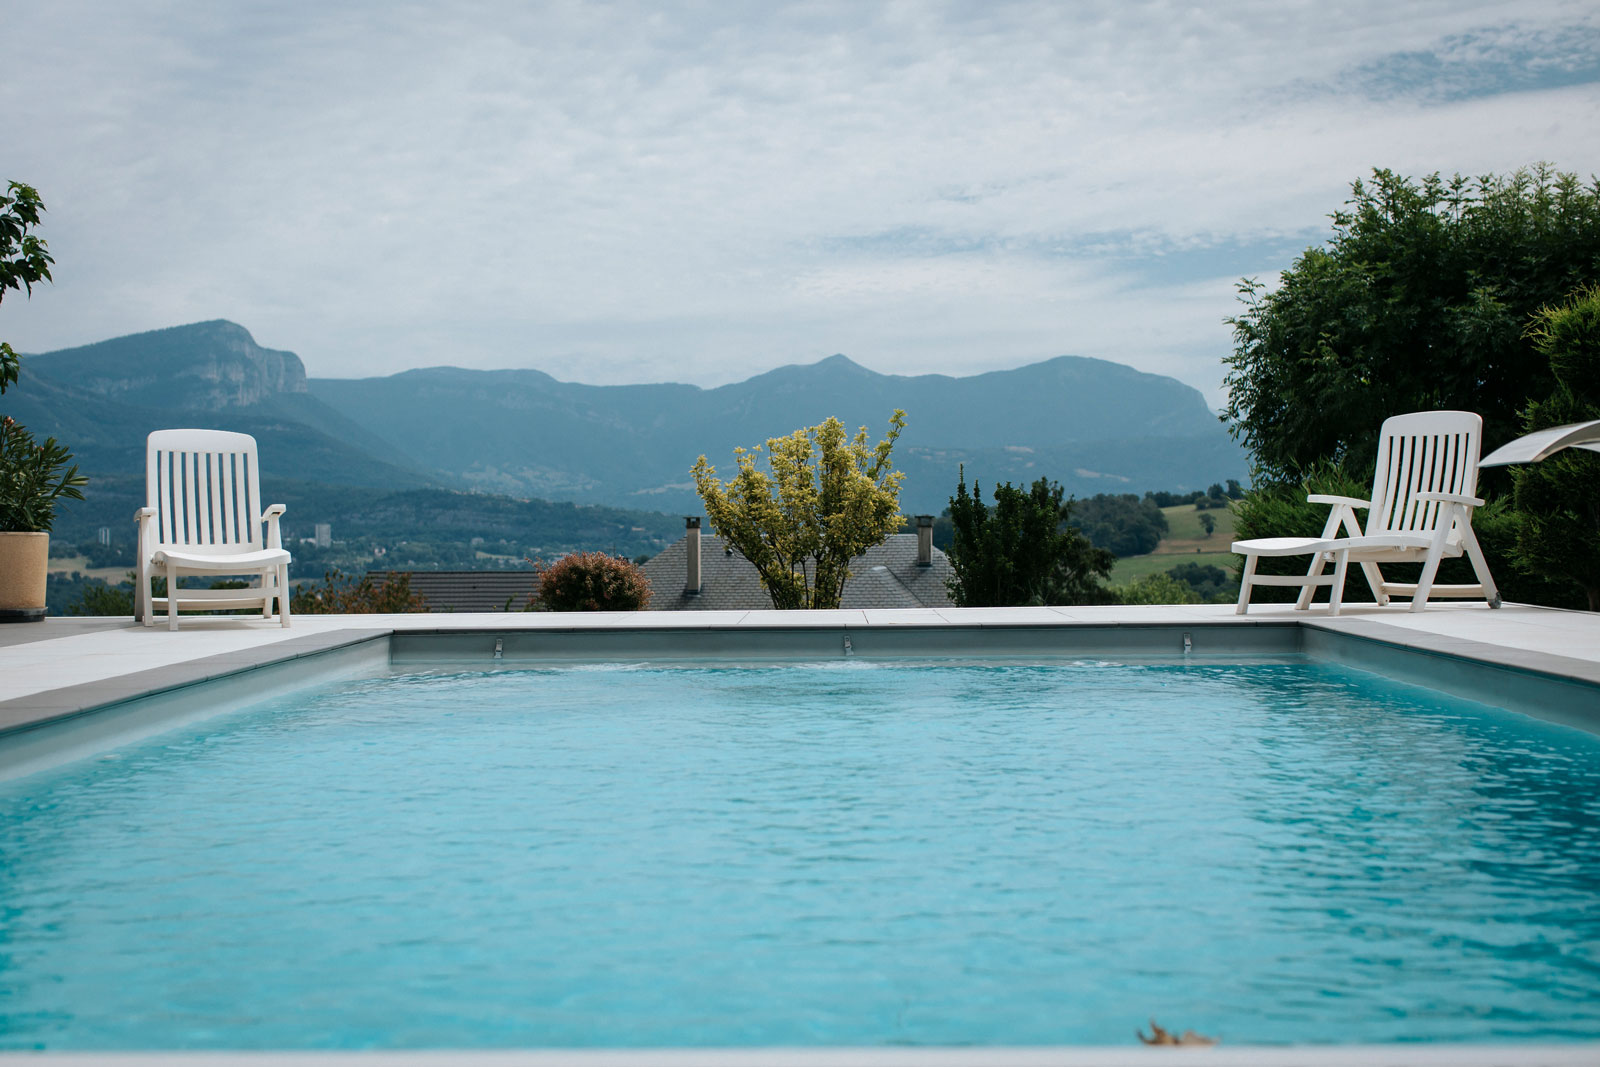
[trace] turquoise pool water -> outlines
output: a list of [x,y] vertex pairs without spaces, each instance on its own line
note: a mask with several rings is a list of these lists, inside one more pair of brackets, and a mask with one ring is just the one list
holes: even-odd
[[0,788],[0,1047],[13,1049],[980,1044],[1129,1044],[1147,1018],[1245,1043],[1600,1038],[1600,738],[1310,661],[1228,665],[888,666],[848,662],[776,668],[631,667],[402,675],[329,686]]

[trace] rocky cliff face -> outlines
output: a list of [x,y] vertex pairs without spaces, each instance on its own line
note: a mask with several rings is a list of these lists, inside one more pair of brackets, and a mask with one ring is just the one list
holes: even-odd
[[306,394],[308,389],[304,366],[296,353],[260,347],[245,328],[225,320],[215,320],[123,337],[78,348],[62,350],[27,359],[23,367],[81,392],[142,406],[212,411],[255,406],[286,394]]
[[308,387],[304,365],[294,352],[261,348],[243,327],[221,320],[202,325],[196,337],[199,357],[180,374],[180,379],[198,406],[214,409],[249,406],[264,402],[269,397],[286,393],[307,393]]

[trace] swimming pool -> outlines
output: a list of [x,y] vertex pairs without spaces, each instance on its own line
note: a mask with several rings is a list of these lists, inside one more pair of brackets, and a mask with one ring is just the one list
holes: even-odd
[[335,683],[0,786],[0,1048],[281,1048],[971,1044],[1126,1044],[1147,1016],[1244,1044],[1596,1039],[1600,1029],[1600,737],[1291,654],[1228,662],[1134,661],[979,662],[834,660],[781,666],[634,663],[504,670],[406,669]]

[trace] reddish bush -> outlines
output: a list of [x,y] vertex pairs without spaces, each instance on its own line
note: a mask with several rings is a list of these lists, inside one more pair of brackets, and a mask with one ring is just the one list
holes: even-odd
[[641,568],[624,558],[614,557],[601,552],[572,553],[546,567],[535,564],[540,576],[538,591],[529,609],[557,611],[628,611],[644,609],[652,596],[649,582]]
[[381,585],[375,585],[371,575],[363,575],[359,580],[351,579],[335,569],[325,573],[323,586],[303,585],[294,590],[291,600],[291,609],[294,614],[427,613],[426,599],[410,590],[411,574],[405,573],[391,576]]

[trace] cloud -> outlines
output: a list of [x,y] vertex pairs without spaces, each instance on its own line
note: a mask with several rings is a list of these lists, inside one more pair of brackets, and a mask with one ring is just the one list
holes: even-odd
[[300,351],[314,375],[382,374],[415,365],[530,366],[585,381],[686,380],[709,384],[840,351],[880,371],[969,373],[1076,351],[1178,376],[1218,399],[1236,278],[1283,269],[1373,165],[1414,173],[1504,171],[1542,158],[1584,173],[1600,168],[1592,55],[1600,20],[1585,6],[1565,3],[1281,4],[683,4],[231,5],[55,1],[3,15],[13,82],[29,87],[27,107],[6,117],[9,174],[39,186],[49,207],[44,230],[58,259],[57,284],[0,312],[7,338],[33,351],[220,315],[246,324],[264,344]]
[[1458,100],[1516,92],[1600,83],[1600,26],[1577,24],[1530,26],[1508,24],[1445,37],[1426,50],[1392,52],[1364,63],[1340,78],[1340,91],[1359,92],[1380,100],[1411,96],[1440,101]]

